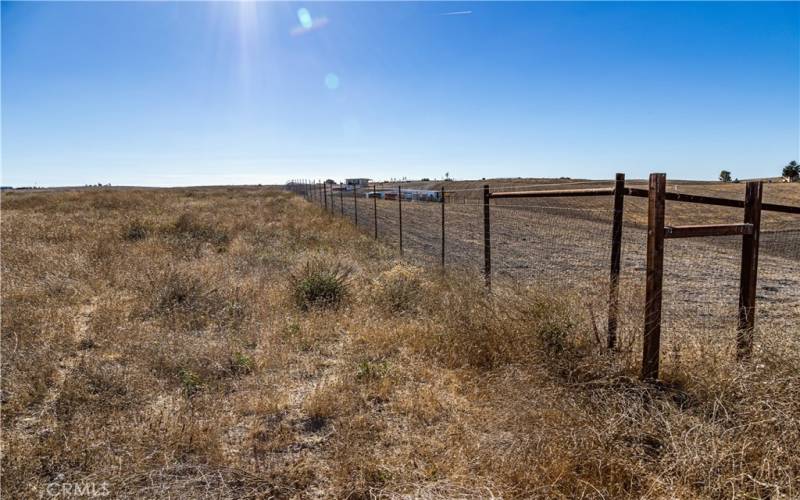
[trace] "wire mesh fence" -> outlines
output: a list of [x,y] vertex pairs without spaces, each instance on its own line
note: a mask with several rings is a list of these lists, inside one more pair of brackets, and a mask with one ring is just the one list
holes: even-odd
[[[493,198],[489,203],[491,235],[491,273],[495,282],[532,283],[579,292],[597,325],[606,325],[608,311],[614,196],[570,197]],[[367,233],[396,247],[407,260],[477,273],[485,268],[483,186],[444,190],[444,197],[429,189],[425,194],[393,184],[383,186],[327,186],[313,189],[313,199],[332,213],[347,218]],[[663,352],[679,351],[682,343],[699,339],[729,348],[734,347],[738,322],[743,237],[718,236],[698,238],[668,239],[664,242],[662,304]],[[759,254],[757,290],[758,333],[780,329],[800,332],[800,217],[795,214],[763,211]],[[619,304],[618,336],[620,349],[639,350],[644,322],[648,211],[647,199],[625,196],[620,245]],[[666,215],[666,224],[737,223],[742,221],[741,207],[712,207],[670,202]],[[613,191],[614,181],[516,183],[491,187],[492,193],[529,192],[579,188]],[[689,192],[686,187],[677,183],[666,188],[672,193]],[[311,198],[312,192],[306,187],[302,193]]]

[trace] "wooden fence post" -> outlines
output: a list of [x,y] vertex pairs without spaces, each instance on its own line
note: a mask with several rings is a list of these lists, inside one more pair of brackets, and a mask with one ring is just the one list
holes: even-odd
[[398,203],[399,225],[399,245],[400,255],[403,256],[403,242],[402,219],[402,193],[401,188],[398,184]]
[[622,233],[624,199],[625,177],[624,173],[617,173],[615,182],[613,216],[610,274],[609,291],[607,345],[608,349],[615,349],[618,326],[619,282],[621,259]]
[[377,196],[376,185],[377,184],[373,183],[373,199],[374,221],[374,239],[378,239],[378,229],[377,206]]
[[441,207],[441,266],[443,270],[445,267],[445,190],[443,186],[441,189],[441,201],[440,199]]
[[663,275],[664,239],[666,174],[660,173],[652,173],[649,179],[647,248],[646,261],[646,291],[642,367],[641,376],[642,380],[654,380],[658,379],[660,350],[661,315]]
[[323,182],[322,186],[324,203],[324,207],[326,212],[327,212],[329,208],[328,205],[327,186],[327,182]]
[[484,268],[485,284],[488,289],[491,289],[491,248],[490,225],[490,200],[489,185],[483,185],[483,208],[484,230]]
[[737,359],[748,359],[752,353],[753,332],[755,324],[757,275],[760,229],[762,190],[762,181],[748,181],[746,187],[744,222],[753,225],[752,234],[743,235],[740,280],[739,303],[737,337]]
[[343,187],[341,183],[340,184],[340,214],[343,218],[344,214],[343,195]]

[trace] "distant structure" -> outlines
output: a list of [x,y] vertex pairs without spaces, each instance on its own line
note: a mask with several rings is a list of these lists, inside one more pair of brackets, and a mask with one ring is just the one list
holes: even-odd
[[[436,202],[441,201],[441,192],[433,190],[401,189],[402,199],[408,201],[421,201]],[[394,190],[370,192],[366,192],[366,197],[369,198],[376,197],[380,199],[391,200],[396,200],[398,196],[398,192]]]
[[348,189],[357,188],[364,188],[368,187],[370,179],[366,178],[352,178],[344,180]]

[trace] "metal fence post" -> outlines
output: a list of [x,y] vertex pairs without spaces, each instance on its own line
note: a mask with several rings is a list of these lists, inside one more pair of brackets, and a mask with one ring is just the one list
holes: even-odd
[[398,204],[399,226],[399,245],[400,255],[403,256],[403,242],[402,219],[402,193],[401,188],[398,184]]
[[737,359],[748,359],[752,353],[753,332],[755,324],[757,275],[760,231],[762,188],[762,181],[749,181],[746,186],[744,222],[753,225],[752,234],[743,235],[740,280],[739,303],[737,337]]
[[374,238],[377,239],[378,237],[378,229],[377,206],[377,196],[376,185],[377,184],[373,183],[373,198],[374,220]]
[[354,201],[354,223],[357,228],[358,225],[358,220],[357,199],[357,194],[358,186],[354,185],[353,195]]
[[340,214],[343,218],[344,214],[343,195],[343,187],[341,183],[340,184],[340,191],[339,189],[340,195]]
[[658,379],[660,350],[661,315],[663,275],[666,174],[660,173],[652,173],[649,179],[648,212],[648,226],[646,264],[646,291],[642,367],[641,378],[645,380],[653,380]]
[[441,201],[440,199],[441,207],[441,266],[443,270],[445,266],[445,191],[443,186],[441,189]]
[[327,184],[327,182],[323,182],[322,186],[323,190],[324,206],[326,213],[329,209],[328,205]]
[[621,261],[621,255],[623,220],[625,177],[624,173],[617,173],[615,182],[613,216],[610,274],[608,309],[608,318],[607,347],[611,349],[615,348],[618,326],[619,280]]
[[486,288],[491,289],[491,249],[490,226],[490,210],[489,206],[490,198],[489,185],[484,185],[483,190],[483,208],[484,230],[484,271]]

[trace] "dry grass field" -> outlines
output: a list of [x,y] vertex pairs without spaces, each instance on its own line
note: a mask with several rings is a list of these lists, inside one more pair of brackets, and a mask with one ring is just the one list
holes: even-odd
[[[637,381],[636,327],[626,331],[631,348],[607,354],[584,292],[562,279],[562,286],[537,284],[535,265],[527,280],[500,280],[488,295],[474,269],[455,265],[447,274],[397,256],[386,212],[381,241],[373,241],[366,217],[359,228],[295,196],[266,188],[198,188],[161,190],[85,190],[2,194],[2,493],[9,498],[39,498],[52,483],[106,483],[112,497],[159,498],[583,498],[797,498],[800,491],[800,334],[791,318],[761,327],[752,362],[735,363],[730,341],[714,342],[689,326],[673,332],[662,361],[662,384],[652,385]],[[592,234],[592,216],[557,219],[573,207],[590,214],[592,206],[551,205],[533,212],[551,216],[550,235],[562,224],[577,248]],[[779,311],[798,311],[790,292],[798,271],[785,253],[765,251],[765,280],[789,280],[773,302],[787,301]],[[534,247],[562,275],[594,261],[554,245]],[[791,202],[796,194],[769,184],[765,196],[768,201]],[[409,251],[436,247],[423,233],[409,236]],[[500,249],[512,276],[528,265]],[[463,232],[463,252],[472,247],[471,218],[462,218]],[[764,228],[785,231],[792,223],[779,217]],[[513,215],[507,227],[525,223],[521,215]],[[692,262],[696,252],[674,252]],[[629,269],[639,265],[632,254]]]

